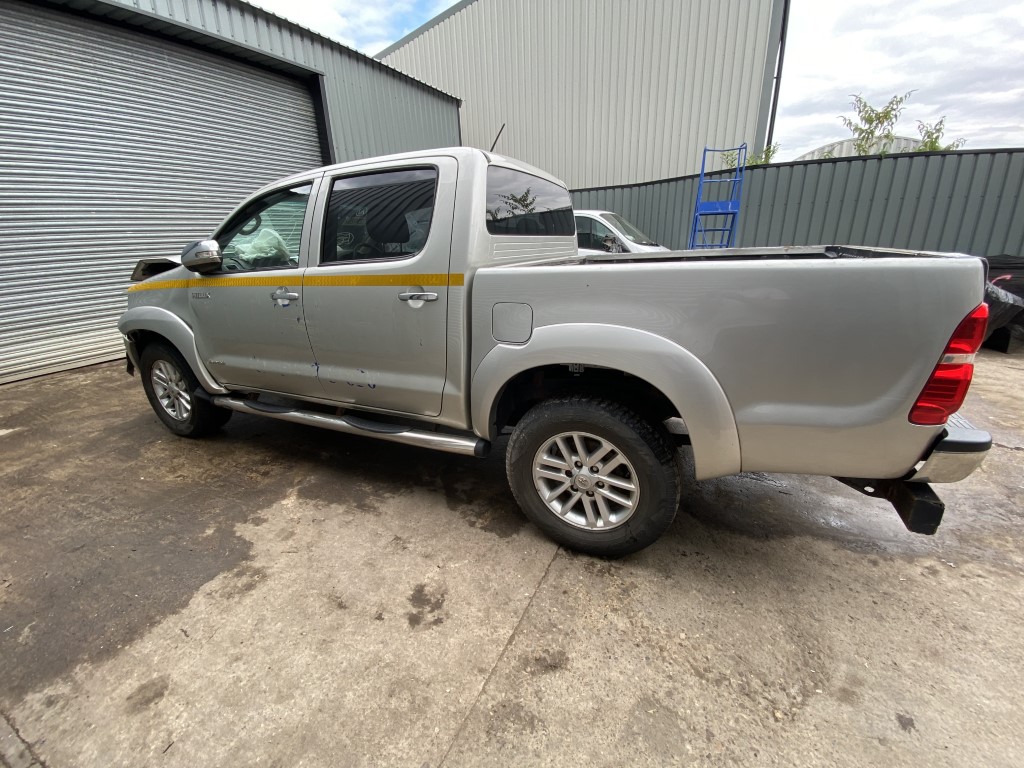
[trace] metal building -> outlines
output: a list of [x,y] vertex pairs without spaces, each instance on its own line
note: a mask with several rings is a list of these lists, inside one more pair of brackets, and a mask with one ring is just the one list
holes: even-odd
[[789,0],[464,0],[378,54],[380,60],[462,98],[463,143],[488,150],[501,130],[495,150],[546,169],[574,188],[639,182],[697,172],[704,146],[731,147],[746,141],[755,152],[763,148],[769,130]]
[[398,151],[460,144],[457,99],[330,40],[238,0],[151,0],[143,10],[126,0],[71,0],[42,3],[0,0],[0,383],[123,356],[116,320],[123,309],[128,278],[138,258],[176,254],[186,242],[206,236],[245,195],[274,179],[323,164]]

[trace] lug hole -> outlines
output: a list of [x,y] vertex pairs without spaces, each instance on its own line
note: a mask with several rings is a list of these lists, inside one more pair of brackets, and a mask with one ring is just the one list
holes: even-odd
[[592,491],[588,491],[587,490],[586,495],[590,497],[594,496],[594,492]]
[[568,477],[572,477],[572,473],[571,470],[565,470],[564,474]]
[[599,470],[597,466],[592,466],[589,471],[593,474],[597,474]]
[[598,488],[604,488],[605,486],[605,484],[603,482],[599,482],[596,484]]
[[576,468],[580,468],[583,466],[581,461],[575,461],[574,464]]

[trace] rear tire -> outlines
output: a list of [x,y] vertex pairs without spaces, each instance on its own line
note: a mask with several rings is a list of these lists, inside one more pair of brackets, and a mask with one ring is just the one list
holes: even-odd
[[169,430],[182,437],[197,438],[210,434],[226,424],[233,412],[216,406],[211,403],[188,364],[176,349],[163,343],[156,342],[146,346],[141,354],[140,373],[146,395],[155,413]]
[[621,557],[649,546],[671,526],[678,508],[681,489],[681,474],[678,453],[664,427],[646,421],[626,407],[607,400],[574,396],[544,401],[530,410],[518,423],[510,439],[506,459],[506,471],[513,494],[526,515],[553,540],[570,549],[603,557]]

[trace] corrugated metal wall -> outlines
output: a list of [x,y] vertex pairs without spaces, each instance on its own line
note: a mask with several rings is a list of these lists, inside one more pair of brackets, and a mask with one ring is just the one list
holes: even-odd
[[459,99],[395,71],[377,61],[240,0],[66,0],[60,3],[148,29],[202,41],[203,46],[218,47],[218,39],[323,73],[336,161],[341,162],[395,152],[459,145]]
[[704,145],[732,147],[746,140],[758,149],[766,134],[772,80],[781,30],[782,0],[478,0],[458,5],[426,29],[414,33],[380,55],[384,62],[463,98],[463,140],[466,145],[488,149],[505,123],[496,151],[534,164],[556,175],[572,187],[627,183],[698,171]]
[[[956,252],[985,256],[1007,253],[1024,257],[1024,148],[973,152],[925,153],[791,163],[749,169],[746,176],[738,242],[740,246],[849,244]],[[692,176],[645,184],[573,192],[574,207],[612,210],[624,215],[659,242],[673,248],[687,247],[698,177]]]
[[125,287],[137,258],[176,254],[187,241],[208,234],[245,195],[274,179],[323,164],[328,148],[339,161],[401,151],[459,144],[458,100],[338,44],[237,0],[174,0],[133,4],[116,0],[52,0],[43,4],[0,0],[0,255],[0,383],[118,357],[124,352],[115,323],[125,305]]
[[121,356],[124,348],[115,325],[125,305],[125,285],[138,258],[175,255],[187,242],[209,234],[231,207],[264,183],[322,162],[312,99],[304,82],[213,53],[115,27],[105,22],[19,2],[3,2],[4,44],[0,49],[0,273],[0,383]]

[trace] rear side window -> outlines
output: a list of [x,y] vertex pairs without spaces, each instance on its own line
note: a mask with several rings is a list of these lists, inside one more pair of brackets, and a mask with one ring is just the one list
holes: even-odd
[[488,167],[487,206],[486,214],[488,231],[494,235],[539,236],[571,236],[575,234],[575,226],[570,195],[565,188],[540,178],[518,171],[493,165]]
[[321,263],[407,257],[421,251],[428,238],[436,194],[437,170],[431,168],[384,172],[336,179],[333,183],[325,219]]

